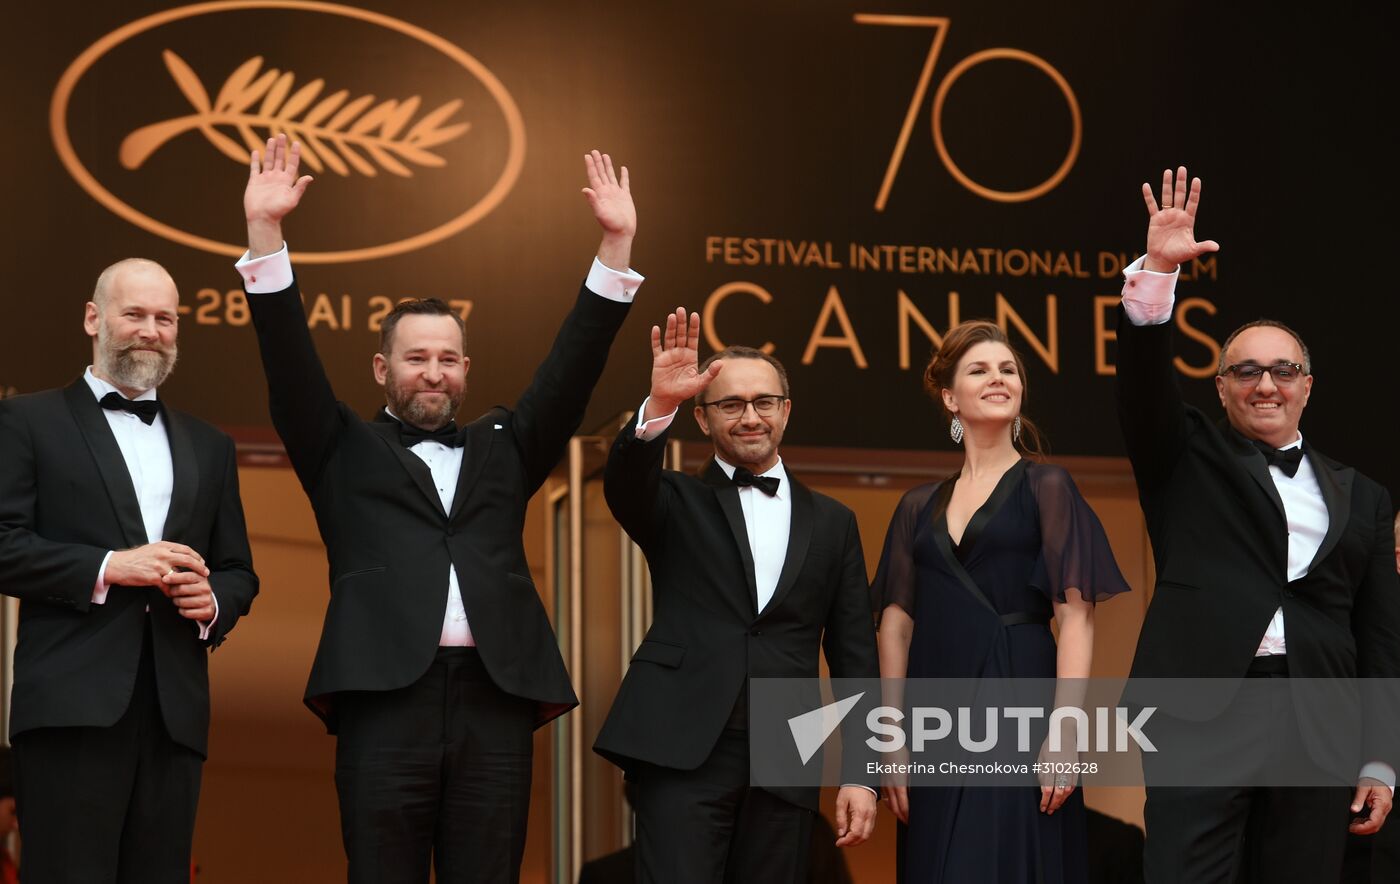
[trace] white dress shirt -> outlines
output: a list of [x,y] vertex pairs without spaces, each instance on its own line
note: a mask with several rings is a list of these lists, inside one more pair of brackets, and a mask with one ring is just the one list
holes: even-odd
[[[784,565],[790,532],[792,499],[790,482],[780,458],[775,465],[759,476],[776,478],[780,480],[777,492],[771,497],[755,486],[740,486],[738,490],[754,564],[757,595],[757,611],[762,612],[773,597]],[[731,480],[736,468],[717,456],[715,460]]]
[[[149,425],[134,413],[103,408],[103,413],[113,433],[128,471],[142,516],[147,544],[162,540],[173,489],[173,466],[164,416],[160,411]],[[125,394],[106,381],[94,375],[89,365],[83,378],[98,401],[110,393],[116,393],[125,399]],[[114,551],[109,551],[101,564],[91,599],[94,604],[105,604],[109,590],[106,580],[106,568]],[[206,639],[217,615],[217,600],[215,600],[215,616],[207,623],[198,623],[200,640]],[[138,394],[133,401],[156,401],[157,394],[154,388]]]
[[[1270,466],[1269,470],[1284,506],[1288,532],[1287,578],[1291,582],[1304,577],[1329,528],[1329,517],[1317,478],[1308,457],[1304,456],[1295,475],[1289,478],[1278,466]],[[1126,268],[1123,301],[1125,313],[1132,324],[1140,326],[1162,324],[1170,320],[1174,306],[1174,288],[1179,272],[1163,273],[1143,269],[1145,255]],[[1256,651],[1256,656],[1280,655],[1286,653],[1283,611],[1281,606],[1276,611]],[[1303,445],[1301,433],[1297,439],[1282,451]]]
[[[779,478],[780,482],[777,493],[771,497],[754,486],[741,486],[738,490],[752,556],[754,560],[758,612],[763,611],[773,596],[785,561],[790,531],[792,498],[790,481],[779,457],[778,462],[760,476]],[[649,396],[639,409],[636,427],[637,438],[648,442],[671,425],[677,411],[644,422]],[[731,480],[736,468],[716,455],[715,460]]]
[[[784,565],[790,532],[792,498],[790,481],[779,457],[778,463],[759,476],[778,478],[780,482],[776,493],[771,497],[755,486],[740,486],[738,490],[754,563],[757,595],[757,611],[762,612],[773,597]],[[736,468],[717,456],[715,460],[731,480]]]
[[[1278,466],[1270,465],[1269,470],[1284,506],[1288,532],[1287,576],[1290,583],[1305,576],[1326,535],[1330,519],[1320,487],[1309,457],[1305,455],[1300,461],[1295,475],[1291,478]],[[1283,626],[1283,612],[1281,607],[1276,611],[1255,656],[1286,654],[1286,643]],[[1303,441],[1300,433],[1296,441],[1280,450],[1288,450],[1302,446]]]
[[[235,266],[244,279],[248,294],[275,293],[289,288],[294,278],[288,249],[285,243],[279,251],[254,259],[246,251]],[[463,448],[444,445],[437,441],[423,440],[408,448],[427,465],[445,512],[451,512],[462,463]],[[476,642],[467,617],[455,566],[450,565],[447,580],[447,600],[439,646],[474,646]],[[608,267],[595,257],[586,281],[587,288],[595,294],[610,300],[629,303],[645,278],[633,270],[618,271]]]
[[[751,553],[754,557],[758,612],[762,612],[771,600],[785,562],[791,523],[791,482],[779,457],[778,463],[760,475],[778,478],[780,482],[777,493],[770,497],[754,486],[740,486],[739,493]],[[668,427],[675,418],[677,411],[648,420],[643,420],[649,400],[649,396],[639,409],[635,431],[638,439],[645,441],[653,439]],[[731,480],[736,468],[717,456],[715,460]],[[879,797],[876,790],[863,784],[842,784],[843,787],[856,785]]]
[[[451,513],[463,457],[463,448],[446,445],[435,440],[421,440],[407,449],[427,465],[444,511]],[[448,596],[440,638],[439,646],[475,646],[476,642],[469,626],[455,566],[449,565]],[[400,419],[386,408],[387,413],[396,420]]]
[[[1305,576],[1328,530],[1330,519],[1317,477],[1309,459],[1305,454],[1294,477],[1289,477],[1277,466],[1270,466],[1269,470],[1284,507],[1288,533],[1287,578],[1290,583]],[[1162,324],[1170,320],[1174,306],[1174,289],[1180,268],[1168,274],[1144,269],[1146,255],[1126,267],[1122,301],[1128,320],[1138,326]],[[1255,653],[1255,657],[1286,654],[1286,638],[1283,611],[1281,605],[1274,614]],[[1370,762],[1363,767],[1360,776],[1377,779],[1393,789],[1396,781],[1395,770],[1383,762]],[[1302,434],[1281,451],[1302,446]]]

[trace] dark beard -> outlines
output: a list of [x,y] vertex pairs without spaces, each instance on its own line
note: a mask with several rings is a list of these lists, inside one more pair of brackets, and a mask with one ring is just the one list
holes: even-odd
[[391,372],[386,383],[386,398],[390,411],[402,421],[424,430],[435,430],[445,425],[453,419],[461,403],[461,397],[454,399],[449,395],[444,398],[440,406],[433,407],[411,393],[405,394],[397,386]]
[[394,413],[407,423],[425,430],[435,430],[447,424],[455,416],[457,403],[453,403],[448,399],[441,408],[430,408],[416,398],[411,398],[407,401],[393,406]]

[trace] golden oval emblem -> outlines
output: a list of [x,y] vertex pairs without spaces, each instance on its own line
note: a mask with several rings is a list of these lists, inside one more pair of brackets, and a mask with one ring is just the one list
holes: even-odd
[[[171,83],[188,107],[175,116],[152,120],[125,133],[116,152],[117,168],[134,172],[179,136],[194,133],[208,142],[208,149],[246,166],[250,152],[279,131],[302,143],[303,166],[313,174],[351,178],[413,179],[449,165],[442,153],[472,131],[473,121],[457,117],[465,104],[461,98],[425,103],[421,95],[383,99],[334,86],[325,77],[302,81],[257,55],[240,61],[212,94],[192,65],[176,51],[166,48],[159,54]],[[464,71],[487,94],[500,114],[505,143],[489,160],[500,167],[491,183],[463,209],[441,224],[379,244],[349,249],[296,252],[297,263],[342,263],[388,257],[429,246],[472,226],[500,205],[518,180],[525,158],[525,127],[518,107],[501,81],[476,58],[436,33],[377,12],[314,0],[218,0],[163,11],[128,23],[93,43],[74,60],[58,81],[50,106],[50,127],[57,154],[74,180],[104,207],[130,223],[179,244],[225,256],[242,256],[245,246],[190,232],[151,216],[103,185],[78,155],[69,126],[70,103],[80,82],[100,60],[133,38],[182,20],[238,11],[278,11],[329,15],[384,29],[428,47]]]

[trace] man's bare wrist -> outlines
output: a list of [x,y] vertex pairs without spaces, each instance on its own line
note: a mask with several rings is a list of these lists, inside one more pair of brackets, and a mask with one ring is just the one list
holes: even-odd
[[598,260],[605,266],[615,271],[624,272],[630,268],[630,253],[634,235],[609,233],[604,236],[597,253]]
[[667,416],[678,410],[680,402],[662,399],[652,395],[648,400],[643,418],[644,422]]
[[249,218],[248,223],[249,257],[254,258],[263,257],[280,251],[284,242],[281,229],[280,222],[272,220]]

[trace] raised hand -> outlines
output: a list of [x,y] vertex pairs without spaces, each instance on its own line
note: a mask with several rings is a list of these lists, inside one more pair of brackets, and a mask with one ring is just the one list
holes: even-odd
[[604,234],[597,257],[605,266],[618,271],[629,270],[631,245],[636,232],[637,218],[630,190],[629,172],[626,166],[621,167],[621,178],[615,173],[611,157],[596,150],[584,156],[588,183],[582,190]]
[[715,362],[703,373],[698,370],[699,315],[691,313],[688,320],[685,308],[681,307],[667,318],[665,331],[654,325],[651,330],[653,361],[649,410],[653,407],[657,415],[669,413],[686,400],[697,395],[706,388],[723,367],[722,361]]
[[596,150],[584,156],[588,182],[588,186],[581,189],[605,233],[630,237],[635,235],[637,222],[635,209],[630,190],[629,172],[626,166],[621,167],[621,178],[615,173],[611,157]]
[[1196,242],[1194,227],[1201,189],[1201,180],[1197,178],[1191,181],[1189,196],[1187,190],[1187,168],[1181,165],[1176,172],[1175,183],[1170,169],[1164,171],[1161,192],[1162,200],[1160,208],[1154,197],[1151,186],[1145,182],[1141,188],[1149,215],[1145,269],[1160,272],[1171,272],[1178,266],[1206,253],[1218,251],[1219,245],[1213,240]]
[[280,134],[267,140],[265,153],[251,152],[250,173],[244,196],[245,217],[248,223],[250,250],[255,257],[277,251],[282,245],[281,222],[299,203],[307,187],[313,179],[308,175],[298,175],[300,159],[300,145],[294,142],[288,147],[285,134]]

